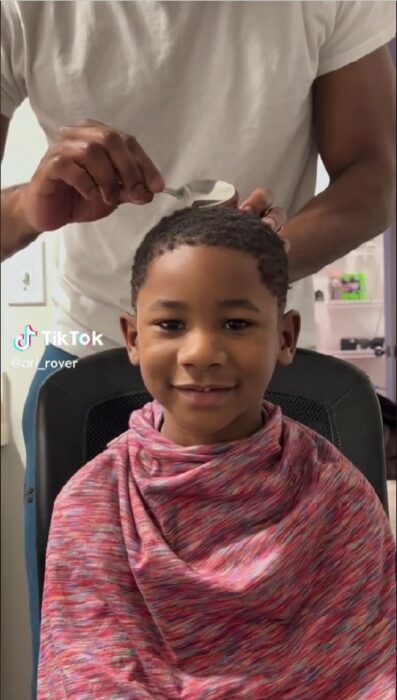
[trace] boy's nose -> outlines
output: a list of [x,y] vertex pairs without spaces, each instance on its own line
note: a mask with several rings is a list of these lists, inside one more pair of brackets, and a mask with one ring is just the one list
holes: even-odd
[[201,332],[190,333],[186,338],[183,345],[180,349],[178,355],[178,360],[180,364],[194,366],[200,369],[204,369],[212,365],[222,365],[226,363],[227,357],[226,353],[219,340],[212,334]]

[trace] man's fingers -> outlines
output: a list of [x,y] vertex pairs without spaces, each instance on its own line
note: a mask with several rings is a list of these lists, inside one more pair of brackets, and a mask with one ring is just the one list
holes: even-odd
[[148,184],[145,179],[145,175],[140,166],[137,156],[141,157],[142,150],[134,137],[124,137],[120,134],[116,134],[104,142],[108,155],[117,171],[124,190],[131,202],[138,204],[150,202],[153,198],[153,194]]
[[279,233],[287,220],[286,212],[280,207],[274,205],[274,198],[272,192],[265,188],[256,188],[253,192],[242,204],[240,207],[241,210],[256,216],[260,217],[262,222],[276,232]]
[[280,207],[270,207],[266,212],[265,210],[265,215],[261,217],[262,222],[267,225],[271,227],[275,232],[279,232],[285,224],[287,220],[286,212]]
[[[97,185],[100,192],[105,203],[111,206],[116,206],[119,202],[119,195],[120,187],[118,174],[114,168],[104,149],[96,143],[73,142],[73,149],[69,154],[71,158],[81,167],[85,169]],[[66,149],[65,154],[68,153]]]
[[256,188],[252,193],[242,204],[239,208],[260,217],[272,206],[274,202],[274,198],[272,192],[265,188]]
[[89,175],[101,196],[105,204],[109,206],[117,206],[120,202],[120,192],[123,187],[119,174],[114,167],[107,153],[101,145],[95,142],[87,141],[70,140],[59,143],[54,146],[52,157],[48,160],[56,168],[55,172],[59,179],[63,179],[62,175],[65,170],[69,168],[69,163],[75,163]]
[[76,163],[64,156],[55,156],[45,164],[45,173],[47,180],[47,191],[43,188],[41,193],[45,196],[51,195],[54,186],[52,183],[55,181],[61,181],[75,189],[85,199],[89,201],[96,195],[97,189],[97,185],[87,171]]
[[131,139],[134,137],[127,137],[126,145],[130,152],[132,147],[132,153],[136,160],[143,175],[144,181],[148,190],[154,194],[164,191],[165,183],[160,173],[154,164],[137,141],[133,139],[131,147]]
[[127,145],[126,140],[120,133],[108,129],[92,127],[88,139],[95,138],[94,142],[96,146],[102,149],[111,163],[116,175],[118,181],[125,192],[129,200],[134,203],[145,203],[153,199],[150,193],[146,188],[143,176],[132,149],[136,142],[133,137],[129,137],[129,144]]
[[134,137],[100,123],[93,120],[86,120],[73,127],[63,127],[58,133],[56,141],[62,145],[65,141],[86,142],[88,154],[91,145],[103,150],[111,164],[118,182],[124,192],[122,198],[135,203],[145,203],[151,201],[155,192],[160,192],[166,186],[160,173]]

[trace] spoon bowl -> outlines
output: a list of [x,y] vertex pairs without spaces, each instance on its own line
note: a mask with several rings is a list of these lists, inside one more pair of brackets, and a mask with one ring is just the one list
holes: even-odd
[[174,197],[187,207],[210,207],[225,204],[231,201],[236,194],[236,189],[233,185],[223,181],[204,179],[190,182],[177,189],[165,187],[163,192]]

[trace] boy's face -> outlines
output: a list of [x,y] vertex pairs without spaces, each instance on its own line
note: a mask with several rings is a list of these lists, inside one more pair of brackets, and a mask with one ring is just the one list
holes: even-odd
[[157,399],[164,409],[163,434],[182,446],[230,441],[249,436],[261,427],[261,408],[264,393],[269,383],[277,362],[286,365],[293,360],[300,322],[296,311],[281,315],[275,298],[262,283],[254,256],[227,248],[184,245],[157,258],[149,266],[146,279],[138,294],[136,317],[124,316],[121,321],[131,363],[139,364],[145,385],[152,396]]

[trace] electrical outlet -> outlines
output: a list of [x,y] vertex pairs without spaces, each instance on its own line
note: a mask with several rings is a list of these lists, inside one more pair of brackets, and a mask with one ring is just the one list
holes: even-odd
[[42,305],[46,304],[45,295],[44,266],[44,242],[37,241],[15,255],[3,264],[6,269],[7,300],[9,305]]

